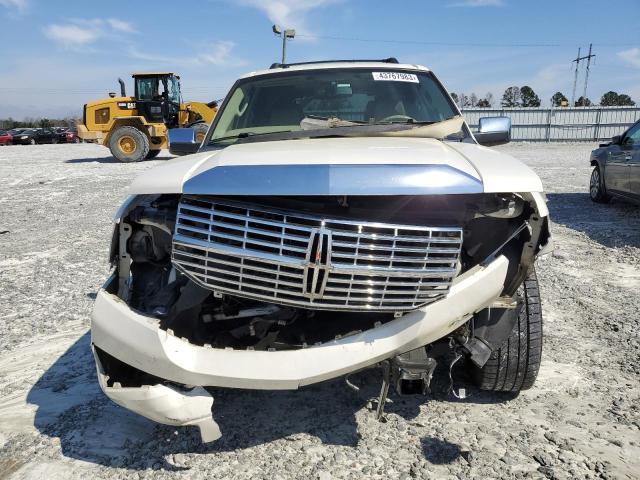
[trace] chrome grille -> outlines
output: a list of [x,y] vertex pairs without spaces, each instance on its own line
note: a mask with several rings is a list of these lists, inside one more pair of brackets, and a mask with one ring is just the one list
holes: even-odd
[[296,213],[206,197],[183,196],[179,204],[171,258],[176,267],[199,284],[216,291],[282,304],[319,309],[369,311],[404,311],[414,309],[439,299],[446,294],[455,275],[462,242],[462,229],[400,225],[326,218],[319,215]]

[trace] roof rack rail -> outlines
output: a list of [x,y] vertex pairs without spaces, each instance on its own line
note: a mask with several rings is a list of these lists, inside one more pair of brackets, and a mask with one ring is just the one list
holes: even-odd
[[327,63],[349,63],[372,62],[380,62],[394,64],[399,64],[398,60],[394,57],[390,57],[385,59],[363,59],[341,60],[327,60],[315,61],[292,63],[273,63],[270,67],[270,69],[283,68],[287,68],[293,66],[309,65]]

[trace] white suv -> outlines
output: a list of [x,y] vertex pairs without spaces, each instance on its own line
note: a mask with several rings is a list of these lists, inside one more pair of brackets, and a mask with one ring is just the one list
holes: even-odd
[[130,197],[117,213],[112,248],[113,273],[96,298],[92,324],[92,340],[101,388],[115,402],[161,423],[199,426],[205,442],[221,435],[212,417],[212,398],[206,387],[254,389],[294,389],[370,367],[383,367],[383,388],[377,407],[380,416],[390,383],[400,393],[425,393],[436,365],[432,345],[442,343],[455,351],[454,359],[466,358],[480,389],[513,392],[532,387],[539,368],[542,345],[542,321],[534,260],[550,244],[548,213],[540,180],[529,168],[509,156],[479,145],[508,142],[510,125],[508,118],[481,119],[480,132],[473,134],[443,86],[427,68],[385,60],[275,65],[269,70],[250,73],[235,82],[201,145],[194,144],[192,130],[170,130],[171,151],[199,153],[172,160],[145,173],[132,184]]

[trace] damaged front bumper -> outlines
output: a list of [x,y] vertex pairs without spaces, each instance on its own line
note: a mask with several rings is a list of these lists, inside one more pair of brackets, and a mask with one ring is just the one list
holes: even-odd
[[178,426],[198,426],[203,442],[210,442],[218,439],[221,435],[220,429],[212,417],[213,398],[203,387],[197,387],[182,391],[175,387],[163,384],[147,385],[142,385],[138,387],[123,387],[117,382],[109,387],[109,376],[96,352],[95,347],[91,346],[96,362],[98,381],[103,392],[113,401],[119,405],[145,417],[162,424]]
[[[164,381],[157,384],[132,387],[109,386],[105,372],[96,354],[99,382],[106,395],[118,404],[160,423],[172,425],[198,425],[205,441],[215,440],[221,434],[211,417],[212,398],[202,386],[209,386],[254,389],[293,389],[344,375],[431,343],[444,337],[465,323],[476,313],[492,304],[503,291],[509,263],[505,256],[500,255],[486,265],[474,267],[457,278],[445,298],[372,329],[303,349],[280,351],[265,351],[221,349],[195,345],[160,328],[159,320],[136,312],[117,296],[108,292],[109,285],[118,280],[113,276],[98,294],[92,316],[92,344],[121,362]],[[172,384],[196,386],[190,390],[173,388]]]

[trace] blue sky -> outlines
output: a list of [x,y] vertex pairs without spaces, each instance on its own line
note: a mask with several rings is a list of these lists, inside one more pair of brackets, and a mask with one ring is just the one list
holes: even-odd
[[[158,1],[0,0],[0,117],[57,116],[77,114],[86,101],[103,97],[110,91],[117,91],[118,75],[131,85],[130,72],[172,69],[181,74],[185,99],[205,101],[223,97],[235,78],[244,72],[260,69],[279,59],[281,45],[270,29],[274,22],[297,30],[298,36],[288,44],[288,61],[343,58],[382,58],[395,55],[402,62],[423,64],[433,69],[450,91],[480,94],[491,92],[498,100],[507,86],[529,84],[545,102],[557,89],[570,96],[573,79],[572,60],[581,46],[584,55],[591,41],[597,56],[591,69],[588,96],[595,101],[607,90],[629,93],[640,105],[640,30],[636,22],[640,17],[640,0],[579,1],[471,0],[401,0],[391,1],[355,0],[240,0]],[[577,91],[582,92],[582,70]]]

